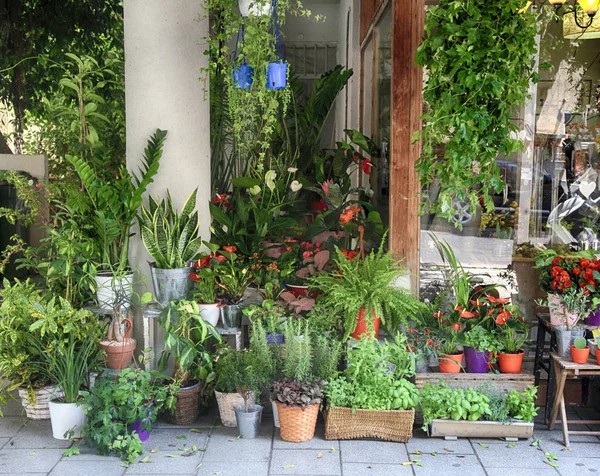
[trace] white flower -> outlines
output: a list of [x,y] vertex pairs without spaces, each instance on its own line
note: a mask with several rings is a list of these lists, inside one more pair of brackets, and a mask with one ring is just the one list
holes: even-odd
[[33,179],[31,179],[28,181],[28,185],[30,186],[33,186],[34,182]]
[[295,180],[291,183],[290,187],[293,192],[297,192],[298,191],[302,188],[302,184],[296,180]]
[[252,195],[257,195],[261,192],[261,188],[259,185],[255,185],[249,189],[249,193]]
[[265,182],[268,188],[272,191],[275,189],[275,180],[277,176],[277,174],[274,170],[270,170],[266,172],[265,177]]
[[293,173],[297,172],[298,169],[294,167],[289,167],[287,170],[288,172]]

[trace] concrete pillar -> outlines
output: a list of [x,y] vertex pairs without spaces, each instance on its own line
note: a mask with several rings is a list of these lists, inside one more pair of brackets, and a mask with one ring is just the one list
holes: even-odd
[[[208,20],[199,18],[203,4],[196,0],[124,0],[127,168],[135,172],[141,162],[148,137],[158,128],[168,131],[159,173],[149,188],[152,197],[163,198],[169,189],[176,207],[181,207],[194,188],[199,187],[197,202],[200,218],[200,231],[203,238],[210,239],[208,202],[210,198],[210,144],[208,86],[199,80],[200,70],[207,67],[206,45],[203,40],[208,34]],[[130,263],[146,280],[137,292],[151,288],[148,264],[149,257],[137,233],[131,242]],[[142,341],[148,343],[148,334],[144,337],[142,320],[136,315],[136,330],[134,334],[138,340],[138,350],[143,350]]]

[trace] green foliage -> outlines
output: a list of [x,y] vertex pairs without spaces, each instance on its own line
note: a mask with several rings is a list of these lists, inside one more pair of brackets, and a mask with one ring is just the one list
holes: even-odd
[[[10,283],[5,279],[4,287],[0,292],[0,372],[4,378],[10,380],[10,385],[1,390],[9,392],[20,386],[34,387],[46,384],[50,381],[48,375],[49,369],[48,362],[44,362],[43,355],[53,358],[66,351],[71,344],[76,350],[90,342],[98,343],[104,334],[104,328],[98,321],[97,317],[88,311],[75,309],[65,300],[61,298],[43,299],[40,292],[31,281]],[[93,362],[93,357],[89,356],[87,362]]]
[[[452,221],[455,210],[451,207],[453,200],[468,201],[473,214],[482,198],[488,211],[494,207],[489,193],[501,192],[504,184],[495,161],[498,156],[507,156],[523,147],[521,142],[513,136],[519,129],[513,121],[515,107],[523,104],[527,96],[530,82],[538,80],[535,63],[537,25],[535,15],[521,10],[526,7],[527,0],[507,0],[490,9],[487,0],[441,0],[439,5],[429,9],[426,16],[425,37],[417,52],[416,63],[427,68],[428,78],[424,93],[424,100],[429,107],[424,116],[423,151],[416,168],[423,185],[436,184],[440,191],[434,202],[432,196],[425,206]],[[437,145],[443,143],[445,151],[443,157],[436,154]]]
[[295,381],[300,382],[312,378],[313,374],[312,355],[313,349],[308,322],[302,319],[296,318],[289,318],[285,323],[284,331],[285,343],[285,356],[283,360],[283,375]]
[[143,447],[136,432],[129,431],[129,426],[138,420],[142,422],[141,430],[150,430],[159,412],[164,408],[172,408],[175,403],[173,395],[176,389],[167,387],[164,383],[166,376],[154,371],[127,368],[121,371],[114,380],[108,378],[98,379],[94,387],[84,396],[84,410],[87,418],[84,430],[87,445],[96,447],[99,454],[108,456],[112,451],[126,461],[133,462],[135,458],[143,452]]
[[337,320],[336,315],[343,315],[343,325],[344,341],[354,331],[361,308],[365,309],[365,318],[368,328],[372,329],[373,322],[372,315],[381,318],[381,323],[393,332],[402,324],[406,324],[409,317],[423,305],[407,291],[394,285],[395,280],[405,272],[393,258],[391,252],[383,253],[383,242],[379,249],[369,254],[362,259],[349,259],[337,248],[334,260],[339,272],[323,273],[311,278],[311,287],[321,290],[323,294],[318,298],[324,305],[332,310],[332,320]]
[[515,390],[511,391],[506,398],[509,406],[509,413],[511,417],[526,422],[532,422],[538,411],[535,405],[537,394],[537,387],[529,386],[526,390],[520,393]]
[[500,341],[495,331],[491,331],[481,326],[477,325],[464,334],[464,345],[475,349],[480,352],[487,351],[493,353],[495,353],[499,351],[501,347]]
[[306,380],[298,381],[285,377],[275,382],[273,386],[273,399],[281,403],[285,406],[301,407],[303,409],[311,405],[320,404],[323,397],[323,389],[325,385],[325,381],[313,380]]
[[102,266],[120,271],[127,269],[128,264],[129,241],[131,234],[131,228],[142,204],[142,197],[158,171],[163,145],[168,132],[157,129],[148,142],[144,155],[144,160],[139,170],[139,176],[134,173],[130,174],[124,166],[119,169],[118,176],[110,180],[104,179],[93,169],[91,165],[80,157],[70,155],[66,157],[75,169],[92,204],[92,214],[91,219],[94,226],[96,235],[101,243],[101,262]]
[[329,380],[335,377],[338,373],[338,366],[340,361],[342,350],[342,344],[339,340],[323,335],[316,334],[314,338],[314,348],[313,371],[315,377],[321,380]]
[[413,408],[418,404],[418,392],[415,386],[404,378],[414,374],[414,364],[410,354],[400,344],[385,342],[381,345],[376,339],[366,339],[354,342],[348,352],[348,365],[342,376],[330,378],[325,391],[330,407],[345,407],[374,410],[403,410]]
[[581,337],[575,337],[573,341],[573,346],[578,349],[585,349],[587,346],[587,342],[585,338]]
[[139,217],[141,238],[144,245],[155,262],[156,267],[162,269],[172,269],[185,267],[188,261],[192,259],[201,247],[202,239],[198,236],[199,226],[199,215],[195,209],[197,189],[187,199],[180,214],[175,210],[169,191],[167,200],[160,203],[149,196],[149,209],[141,208]]
[[255,372],[261,375],[266,387],[271,382],[277,379],[281,371],[281,362],[280,355],[271,348],[267,341],[267,330],[263,325],[261,320],[256,320],[252,322],[252,334],[250,338],[250,350],[254,356],[254,362]]

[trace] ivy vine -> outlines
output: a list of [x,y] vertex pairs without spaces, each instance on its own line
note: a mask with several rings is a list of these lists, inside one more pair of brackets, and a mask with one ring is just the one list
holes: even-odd
[[500,192],[504,186],[496,160],[500,156],[506,156],[524,147],[517,137],[518,126],[511,120],[515,117],[516,107],[523,104],[528,96],[529,84],[539,79],[535,66],[537,24],[534,14],[527,11],[527,0],[506,0],[491,7],[488,0],[440,0],[439,6],[430,7],[427,12],[424,39],[417,52],[416,63],[426,67],[428,77],[424,92],[424,100],[428,107],[422,118],[424,122],[422,134],[423,150],[416,167],[423,187],[439,188],[439,193],[424,198],[425,211],[445,217],[459,227],[454,215],[456,203],[468,204],[473,214],[480,203],[490,210],[494,207],[491,194]]

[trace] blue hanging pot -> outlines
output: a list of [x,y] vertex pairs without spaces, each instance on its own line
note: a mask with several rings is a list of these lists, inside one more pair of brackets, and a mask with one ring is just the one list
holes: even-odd
[[285,88],[287,83],[287,62],[272,62],[268,64],[267,77],[267,81],[266,88],[269,90],[276,90]]
[[232,74],[235,89],[240,89],[247,90],[251,88],[253,82],[253,78],[254,68],[244,63],[244,64],[233,67]]

